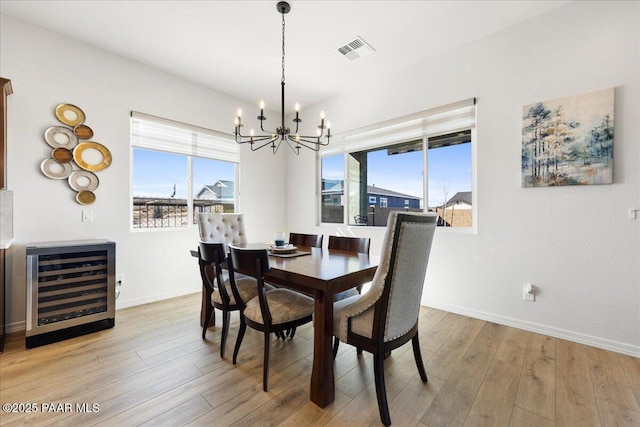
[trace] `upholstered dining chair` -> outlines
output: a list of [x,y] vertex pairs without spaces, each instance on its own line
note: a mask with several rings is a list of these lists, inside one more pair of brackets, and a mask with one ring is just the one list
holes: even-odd
[[428,381],[422,359],[418,337],[418,318],[420,303],[429,255],[436,226],[437,214],[409,213],[393,211],[389,215],[380,261],[369,292],[338,301],[334,305],[334,335],[341,341],[355,346],[373,354],[376,391],[381,421],[387,426],[392,425],[386,395],[384,375],[384,354],[412,340],[414,356],[420,377],[424,383]]
[[[219,242],[224,243],[225,254],[228,253],[228,243],[241,244],[247,244],[244,223],[244,218],[242,213],[199,213],[197,217],[200,241],[207,242]],[[208,294],[206,284],[203,280],[203,306],[204,313],[212,313],[201,322],[208,327],[215,326],[215,311],[214,307],[210,305],[211,294]],[[228,280],[228,274],[223,264],[223,278],[225,282]]]
[[280,288],[268,290],[264,281],[264,274],[269,272],[270,267],[267,250],[252,250],[237,248],[230,244],[229,270],[231,282],[237,282],[236,272],[255,278],[257,282],[257,296],[245,303],[242,313],[238,335],[233,356],[233,363],[237,364],[237,358],[247,325],[256,330],[264,332],[263,390],[268,392],[268,377],[270,361],[270,332],[282,332],[312,321],[312,316],[314,309],[314,299],[290,289]]
[[[244,305],[238,301],[246,302],[256,296],[258,291],[255,279],[246,276],[236,277],[233,286],[228,278],[222,274],[222,264],[226,262],[224,243],[200,242],[198,247],[200,258],[200,271],[205,292],[210,303],[205,306],[205,320],[202,333],[202,339],[205,339],[207,329],[211,319],[214,315],[214,308],[221,310],[223,323],[220,347],[220,358],[224,356],[230,321],[230,312],[241,310]],[[273,286],[265,284],[266,290],[272,290]]]
[[289,243],[298,246],[314,247],[321,248],[323,240],[323,234],[311,234],[293,233],[289,233]]

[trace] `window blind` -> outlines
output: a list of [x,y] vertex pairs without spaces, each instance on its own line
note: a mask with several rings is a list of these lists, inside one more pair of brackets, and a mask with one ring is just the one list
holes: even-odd
[[131,139],[133,147],[155,150],[238,163],[239,159],[239,152],[237,143],[231,135],[200,127],[132,111],[131,116],[132,120],[131,127]]
[[463,130],[474,128],[476,120],[475,97],[465,100],[386,121],[333,136],[331,144],[321,149],[320,156],[322,157],[345,153],[362,151],[392,144],[441,135]]

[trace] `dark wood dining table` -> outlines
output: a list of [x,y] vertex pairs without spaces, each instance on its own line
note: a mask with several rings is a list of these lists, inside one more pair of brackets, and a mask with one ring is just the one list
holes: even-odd
[[[333,306],[334,294],[371,281],[377,268],[377,261],[368,255],[328,249],[299,247],[299,252],[310,252],[310,254],[290,257],[270,256],[270,272],[264,277],[268,282],[304,292],[312,296],[315,302],[314,315],[314,349],[313,364],[310,387],[310,400],[323,409],[333,402],[335,397],[334,364],[332,348],[333,340]],[[268,244],[261,243],[243,245],[248,249],[268,249]]]

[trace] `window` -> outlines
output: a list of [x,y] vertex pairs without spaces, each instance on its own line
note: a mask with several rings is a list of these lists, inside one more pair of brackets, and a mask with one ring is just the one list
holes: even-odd
[[344,219],[344,206],[343,202],[344,196],[344,154],[323,158],[321,164],[321,195],[322,199],[321,208],[321,221],[325,223],[343,223]]
[[174,228],[187,227],[196,222],[197,214],[203,212],[234,212],[236,208],[236,173],[238,158],[237,146],[231,137],[214,131],[139,113],[132,112],[131,126],[132,158],[132,229]]
[[[474,215],[472,197],[472,141],[475,124],[475,98],[457,103],[357,130],[342,136],[333,147],[324,148],[321,152],[323,201],[326,196],[326,175],[324,165],[331,159],[338,158],[343,165],[342,180],[336,183],[335,189],[347,189],[342,203],[347,208],[346,221],[348,225],[386,226],[388,215],[392,210],[409,211],[430,211],[439,213],[438,225],[446,227],[472,227]],[[327,222],[323,211],[322,222]],[[334,172],[334,176],[340,176],[339,172]]]

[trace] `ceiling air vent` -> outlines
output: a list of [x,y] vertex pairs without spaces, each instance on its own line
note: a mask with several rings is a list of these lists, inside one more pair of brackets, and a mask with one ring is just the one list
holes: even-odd
[[337,49],[339,53],[349,60],[354,61],[362,57],[369,55],[376,51],[359,36],[356,37],[356,38],[346,43],[342,46]]

